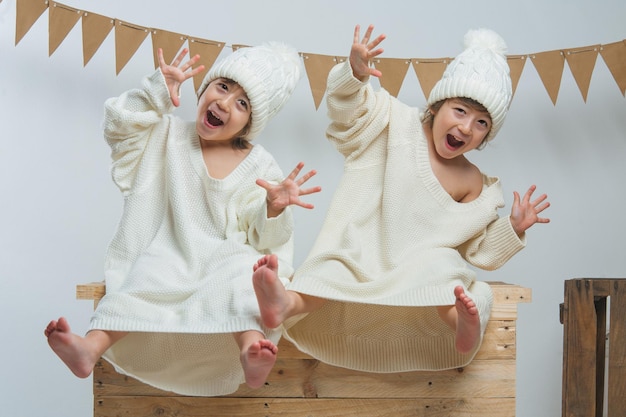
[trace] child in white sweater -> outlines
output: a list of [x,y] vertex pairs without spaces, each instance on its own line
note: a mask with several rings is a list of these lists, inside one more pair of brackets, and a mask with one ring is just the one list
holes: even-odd
[[144,80],[142,89],[133,89],[105,103],[105,137],[112,150],[112,177],[124,196],[123,216],[106,256],[106,294],[95,310],[88,333],[83,337],[72,333],[65,317],[51,322],[44,331],[53,350],[78,377],[88,377],[101,355],[122,372],[161,389],[188,395],[212,396],[233,393],[244,380],[251,388],[262,386],[275,361],[280,329],[269,329],[262,323],[250,277],[252,264],[263,254],[274,254],[281,260],[280,279],[286,282],[292,273],[293,241],[292,205],[313,208],[299,197],[320,191],[320,187],[300,188],[316,171],[311,171],[299,178],[302,162],[285,178],[275,160],[261,145],[250,143],[288,100],[301,75],[301,58],[292,48],[277,42],[239,49],[211,67],[198,92],[198,106],[196,122],[189,122],[171,114],[179,103],[180,85],[204,69],[194,68],[198,55],[183,63],[187,50],[182,51],[170,66],[165,63],[159,50],[159,69]]
[[505,205],[499,179],[485,175],[464,156],[466,152],[483,147],[500,130],[513,95],[503,40],[495,33],[485,29],[467,32],[465,50],[451,62],[430,94],[425,113],[403,103],[382,90],[375,92],[368,82],[369,77],[383,75],[370,64],[382,51],[383,34],[371,40],[373,26],[369,27],[362,40],[357,25],[349,60],[334,67],[327,80],[327,101],[331,122],[326,133],[344,158],[344,173],[319,236],[304,264],[298,268],[287,289],[276,279],[279,261],[273,254],[261,258],[256,264],[253,279],[264,322],[270,328],[284,323],[286,337],[303,351],[329,364],[371,372],[390,372],[455,368],[467,364],[478,350],[492,306],[492,294],[489,285],[475,280],[475,272],[468,264],[489,270],[498,268],[525,246],[525,231],[535,223],[546,223],[550,220],[539,216],[549,205],[545,194],[533,199],[534,185],[521,198],[516,191],[510,216],[500,218],[496,211]]

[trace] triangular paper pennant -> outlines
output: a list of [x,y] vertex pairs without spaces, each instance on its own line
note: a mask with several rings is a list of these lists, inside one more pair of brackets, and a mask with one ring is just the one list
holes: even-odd
[[374,61],[374,66],[383,73],[379,80],[382,87],[389,92],[392,96],[397,97],[406,76],[409,67],[410,61],[406,59],[386,58],[376,58]]
[[148,35],[149,30],[146,28],[122,22],[123,21],[116,21],[115,30],[116,67],[116,74],[120,74],[119,73],[132,57]]
[[159,67],[158,54],[158,48],[163,49],[163,56],[166,64],[171,64],[175,58],[178,52],[187,39],[188,38],[184,35],[159,29],[153,29],[151,33],[154,59],[154,66],[155,68]]
[[568,49],[564,50],[564,55],[573,76],[583,97],[584,102],[586,102],[589,86],[599,50],[600,45],[595,45],[586,47],[573,49]]
[[604,61],[616,82],[623,96],[625,95],[626,89],[626,40],[604,45],[601,46],[600,53]]
[[48,0],[16,0],[16,29],[15,46],[19,43],[23,37],[30,29],[48,7]]
[[198,90],[205,76],[208,72],[225,46],[225,42],[218,42],[207,40],[194,38],[189,40],[189,44],[190,56],[200,55],[197,65],[204,65],[205,69],[194,77],[194,84],[195,90]]
[[550,51],[537,53],[529,55],[554,105],[556,104],[561,83],[565,60],[562,51],[558,50]]
[[512,83],[512,96],[514,96],[520,78],[527,59],[527,55],[507,55],[507,60],[510,70],[510,75]]
[[83,53],[83,58],[84,66],[89,62],[113,28],[115,24],[114,19],[104,16],[89,12],[85,12],[82,17]]
[[232,48],[233,52],[240,48],[248,47],[251,45],[239,44],[232,44]]
[[333,67],[340,62],[345,61],[345,58],[340,58],[333,56],[304,53],[302,55],[306,72],[313,97],[316,110],[317,110],[325,93],[328,74]]
[[82,16],[80,11],[58,3],[52,3],[49,9],[49,57],[53,54]]
[[436,59],[412,59],[411,61],[421,87],[425,98],[428,99],[431,91],[434,86],[441,78],[449,62],[451,62],[453,58],[440,58]]

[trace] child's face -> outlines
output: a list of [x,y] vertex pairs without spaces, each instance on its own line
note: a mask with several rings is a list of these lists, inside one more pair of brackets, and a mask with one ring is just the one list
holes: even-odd
[[198,103],[196,126],[197,133],[201,139],[213,141],[230,141],[239,136],[250,120],[251,112],[250,102],[242,87],[232,81],[220,78],[211,81],[200,97]]
[[491,129],[492,121],[488,112],[476,110],[459,99],[448,99],[443,104],[436,112],[433,119],[432,132],[433,142],[436,150],[440,157],[447,159],[452,159],[478,147],[483,141]]

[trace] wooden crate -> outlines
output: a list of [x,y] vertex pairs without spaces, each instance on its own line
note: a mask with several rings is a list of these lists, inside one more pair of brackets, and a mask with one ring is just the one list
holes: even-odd
[[[451,370],[392,373],[384,374],[354,371],[325,364],[299,351],[290,343],[284,339],[278,344],[280,353],[264,387],[252,391],[244,383],[236,393],[220,397],[190,397],[162,391],[115,372],[112,366],[103,359],[98,362],[93,372],[94,395],[94,417],[236,417],[251,416],[274,417],[310,417],[325,416],[348,417],[465,417],[469,416],[492,417],[515,417],[516,377],[516,332],[517,304],[531,302],[531,289],[501,282],[490,282],[494,295],[494,305],[481,348],[469,366]],[[91,283],[77,286],[77,298],[98,301],[105,293],[104,283]]]

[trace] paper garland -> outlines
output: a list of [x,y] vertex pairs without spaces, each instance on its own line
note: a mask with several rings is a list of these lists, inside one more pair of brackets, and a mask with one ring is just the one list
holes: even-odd
[[[225,42],[202,39],[184,34],[146,27],[85,11],[79,10],[63,4],[44,0],[16,0],[16,46],[45,11],[49,9],[49,57],[53,54],[78,22],[82,20],[83,66],[87,64],[114,28],[116,75],[122,70],[150,34],[152,44],[155,69],[158,65],[157,48],[163,48],[165,62],[171,62],[179,51],[186,43],[191,55],[201,55],[197,65],[205,65],[205,70],[194,77],[194,85],[196,89],[225,46]],[[567,62],[585,103],[598,54],[604,60],[622,95],[626,97],[626,39],[615,43],[533,53],[524,55],[506,55],[511,72],[514,94],[527,59],[531,60],[553,104],[556,105],[565,64]],[[412,66],[420,84],[423,94],[426,99],[452,58],[377,58],[372,64],[384,74],[380,79],[381,86],[394,96],[398,95],[410,66]],[[325,93],[327,74],[336,63],[344,61],[347,57],[340,57],[301,52],[315,106],[317,110]],[[247,45],[230,45],[234,49]]]

